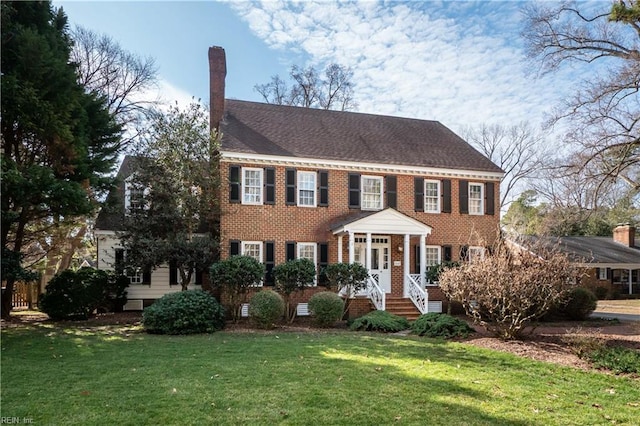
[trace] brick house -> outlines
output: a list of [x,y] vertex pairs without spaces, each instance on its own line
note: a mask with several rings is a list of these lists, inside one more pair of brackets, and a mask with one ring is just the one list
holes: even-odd
[[[504,172],[440,122],[359,113],[321,110],[224,99],[224,88],[226,72],[225,55],[223,48],[209,48],[211,126],[221,132],[220,171],[223,186],[220,192],[220,257],[238,254],[251,255],[264,264],[267,272],[262,285],[273,286],[272,267],[291,259],[303,257],[311,259],[319,269],[334,262],[361,262],[370,272],[369,287],[352,305],[355,314],[375,308],[396,311],[404,314],[442,310],[443,297],[438,287],[425,282],[425,270],[429,265],[445,261],[465,261],[484,254],[485,247],[494,243],[499,227],[499,185]],[[178,291],[180,287],[165,285],[169,272],[160,268],[152,273],[150,285],[144,287],[149,296],[130,290],[129,297],[156,298],[160,294],[149,290],[155,286],[163,291]],[[104,257],[117,248],[113,230],[98,227],[98,239],[103,238]],[[312,293],[323,290],[322,277],[318,275],[315,285],[297,296],[302,308]]]

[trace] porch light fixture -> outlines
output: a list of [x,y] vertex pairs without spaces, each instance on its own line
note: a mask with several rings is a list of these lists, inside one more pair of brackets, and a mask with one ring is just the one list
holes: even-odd
[[403,247],[402,245],[398,245],[397,250],[400,253],[404,252],[403,251]]

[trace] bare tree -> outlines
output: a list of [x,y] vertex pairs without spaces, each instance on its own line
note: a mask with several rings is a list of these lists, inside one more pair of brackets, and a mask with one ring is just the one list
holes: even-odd
[[327,66],[322,75],[314,67],[302,68],[296,65],[292,67],[289,75],[292,81],[291,86],[276,74],[269,83],[255,85],[254,89],[264,98],[265,102],[272,104],[298,106],[310,108],[316,108],[346,111],[355,109],[356,105],[353,95],[353,71],[347,67],[334,63]]
[[580,162],[574,161],[574,165],[589,166],[592,179],[604,184],[611,180],[621,180],[640,192],[640,143],[639,136],[640,114],[640,8],[637,0],[621,0],[613,4],[604,2],[596,5],[599,10],[594,12],[592,4],[571,2],[534,4],[525,8],[527,26],[523,32],[528,48],[528,57],[545,73],[575,64],[584,64],[591,70],[590,77],[576,84],[574,95],[556,110],[550,124],[566,121],[571,127],[567,140],[581,153]]
[[512,126],[494,125],[484,124],[478,127],[468,127],[462,131],[463,138],[471,144],[487,157],[504,170],[505,175],[501,184],[501,196],[500,203],[502,208],[513,201],[515,191],[519,185],[532,178],[542,169],[548,152],[542,135],[532,129],[529,124],[523,122]]

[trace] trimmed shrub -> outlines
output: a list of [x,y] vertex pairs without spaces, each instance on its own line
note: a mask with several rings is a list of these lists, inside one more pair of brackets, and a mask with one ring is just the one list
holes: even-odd
[[315,265],[311,260],[304,258],[299,258],[285,262],[274,267],[273,271],[273,275],[276,281],[276,288],[284,297],[286,309],[286,318],[289,323],[292,323],[296,315],[296,306],[290,302],[291,296],[294,292],[301,291],[308,287],[313,285],[316,272]]
[[410,327],[407,319],[390,313],[385,311],[376,310],[354,320],[350,327],[352,330],[369,331],[392,332],[396,332],[408,329]]
[[560,309],[562,313],[566,314],[569,319],[576,320],[586,320],[592,312],[596,309],[597,303],[597,298],[593,292],[585,288],[575,288],[569,293],[569,297],[566,303]]
[[165,295],[143,311],[143,318],[142,323],[147,333],[162,334],[183,334],[210,333],[222,329],[224,325],[224,311],[222,307],[214,297],[208,293],[200,290],[189,290]]
[[273,327],[274,323],[283,316],[285,306],[283,298],[279,294],[272,290],[262,290],[254,295],[250,300],[249,311],[249,315],[252,321],[260,328],[268,329]]
[[232,318],[235,322],[241,317],[241,308],[249,289],[255,287],[264,277],[265,272],[264,265],[259,262],[253,257],[241,255],[235,255],[220,261],[212,265],[210,269],[210,280],[213,288],[221,291],[227,301],[227,307],[230,312]]
[[475,331],[464,321],[446,314],[434,313],[427,313],[419,317],[411,326],[412,332],[421,336],[436,338],[466,337]]
[[362,265],[358,263],[334,263],[325,267],[323,271],[327,281],[327,289],[336,290],[345,297],[343,313],[342,317],[346,316],[353,298],[358,292],[367,288],[367,280],[369,273],[367,269]]
[[126,289],[129,283],[127,278],[111,272],[85,267],[76,271],[66,270],[54,276],[47,285],[46,292],[40,297],[39,308],[53,320],[74,319],[86,319],[97,309],[103,311],[120,311],[126,302]]
[[309,299],[308,306],[314,321],[319,327],[331,327],[342,317],[344,308],[344,302],[342,298],[335,293],[331,292],[320,292],[315,294]]

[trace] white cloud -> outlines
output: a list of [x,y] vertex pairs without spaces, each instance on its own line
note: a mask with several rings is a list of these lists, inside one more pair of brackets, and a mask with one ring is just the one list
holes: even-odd
[[248,24],[252,31],[272,48],[283,52],[300,51],[308,55],[312,65],[322,66],[332,61],[352,67],[356,84],[355,92],[360,111],[438,120],[456,130],[468,124],[499,123],[510,125],[522,121],[537,125],[544,119],[545,113],[562,97],[562,76],[556,76],[555,83],[547,78],[536,80],[528,76],[519,36],[519,4],[515,2],[419,2],[413,3],[387,2],[280,2],[270,0],[256,3],[234,2],[230,5]]

